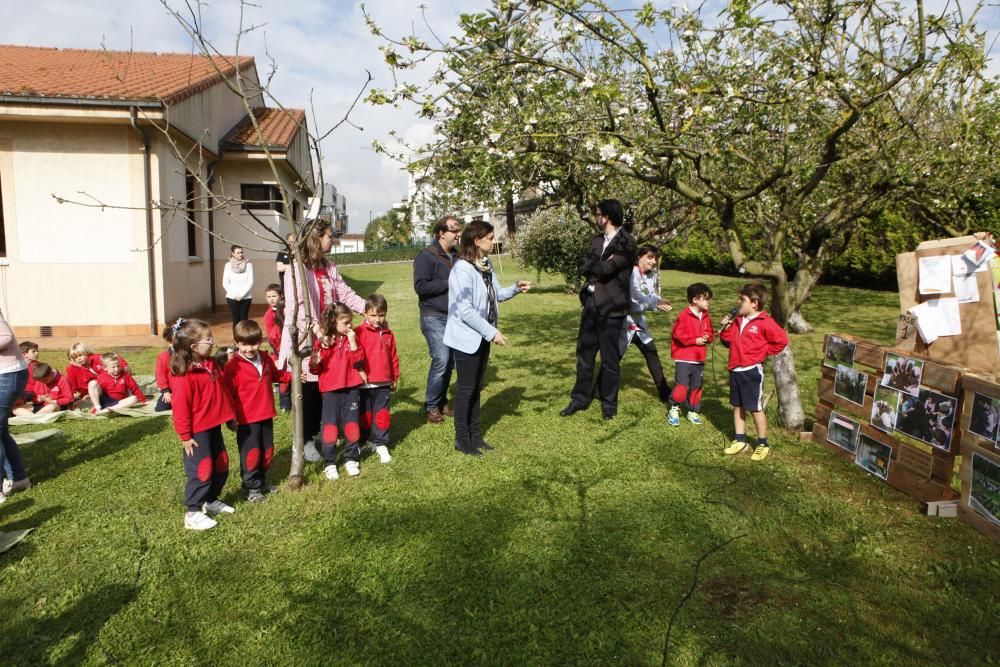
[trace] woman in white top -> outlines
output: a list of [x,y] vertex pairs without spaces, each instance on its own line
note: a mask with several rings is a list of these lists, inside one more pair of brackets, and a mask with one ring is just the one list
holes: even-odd
[[233,326],[241,321],[249,319],[249,313],[252,299],[253,279],[253,270],[252,265],[245,256],[244,249],[240,246],[234,244],[231,248],[231,257],[224,270],[222,284],[226,294],[226,299],[231,313]]

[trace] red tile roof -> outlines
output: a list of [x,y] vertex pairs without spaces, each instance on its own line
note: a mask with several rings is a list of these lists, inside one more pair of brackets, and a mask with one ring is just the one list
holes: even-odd
[[[299,128],[305,126],[305,112],[301,109],[288,109],[258,108],[253,111],[266,144],[269,149],[287,149]],[[248,114],[221,142],[224,148],[250,150],[261,149],[261,144]]]
[[12,96],[91,99],[98,103],[103,100],[160,101],[168,104],[180,101],[212,86],[234,73],[238,66],[241,71],[255,67],[253,57],[214,56],[210,59],[199,55],[69,49],[0,45],[0,94]]

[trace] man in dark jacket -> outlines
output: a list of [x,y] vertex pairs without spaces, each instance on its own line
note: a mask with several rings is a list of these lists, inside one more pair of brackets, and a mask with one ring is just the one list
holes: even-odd
[[601,401],[603,419],[611,419],[616,415],[619,388],[622,332],[630,309],[629,285],[631,272],[635,262],[635,242],[626,230],[622,229],[623,213],[621,203],[616,200],[602,200],[598,205],[598,220],[602,233],[594,237],[580,264],[580,270],[586,281],[580,295],[583,308],[577,342],[577,363],[576,380],[569,405],[560,412],[560,416],[569,416],[589,406],[593,392],[593,381],[595,358],[599,349],[601,358],[598,393]]
[[448,282],[451,269],[457,258],[455,250],[461,231],[460,223],[454,217],[446,216],[438,221],[433,228],[435,239],[414,261],[413,277],[415,290],[418,296],[421,330],[427,342],[431,359],[428,375],[425,402],[428,422],[441,423],[444,417],[453,414],[447,402],[447,392],[454,364],[452,351],[443,341],[448,312]]

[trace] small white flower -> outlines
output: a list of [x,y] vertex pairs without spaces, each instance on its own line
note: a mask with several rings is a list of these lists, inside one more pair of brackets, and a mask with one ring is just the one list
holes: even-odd
[[623,153],[619,159],[623,162],[630,167],[633,165],[635,158],[632,154],[628,153]]
[[713,115],[714,113],[714,108],[711,106],[706,105],[701,108],[701,113],[707,115]]
[[589,89],[593,87],[596,83],[593,73],[588,71],[586,74],[584,79],[579,84],[581,88],[585,89]]
[[618,155],[617,149],[613,145],[609,144],[605,144],[600,147],[599,152],[601,159],[606,160],[610,160],[614,158]]
[[673,90],[675,95],[680,96],[682,97],[687,95],[687,90],[681,87],[679,87]]
[[501,137],[501,134],[496,132],[491,132],[488,136],[490,142],[494,143],[498,141]]
[[593,140],[594,139],[587,139],[584,144],[584,146],[587,151],[591,151],[595,148],[595,144]]
[[682,33],[684,37],[693,37],[695,33],[694,34],[694,30],[688,29]]

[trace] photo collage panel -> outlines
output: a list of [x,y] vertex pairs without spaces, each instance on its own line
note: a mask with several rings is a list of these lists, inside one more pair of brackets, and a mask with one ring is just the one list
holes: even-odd
[[[874,396],[870,420],[873,427],[886,433],[900,433],[943,451],[950,451],[958,404],[956,397],[931,390],[921,385],[925,361],[889,352],[886,357],[885,369]],[[989,403],[984,397],[980,417],[983,433],[992,432],[991,440],[997,443],[997,421],[1000,416],[1000,402]]]

